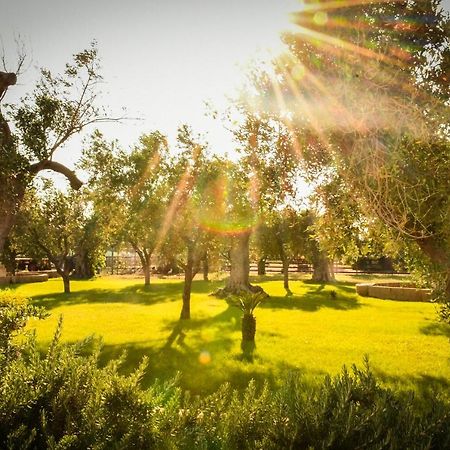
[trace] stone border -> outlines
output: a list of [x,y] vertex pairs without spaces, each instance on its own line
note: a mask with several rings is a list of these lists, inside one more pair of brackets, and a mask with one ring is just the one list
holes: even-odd
[[365,297],[372,297],[382,299],[388,299],[402,301],[429,302],[431,297],[431,289],[424,289],[415,287],[412,283],[400,283],[368,283],[356,284],[356,293]]
[[0,285],[16,284],[21,283],[43,282],[48,281],[49,276],[45,273],[41,274],[28,274],[24,275],[8,276],[0,277]]

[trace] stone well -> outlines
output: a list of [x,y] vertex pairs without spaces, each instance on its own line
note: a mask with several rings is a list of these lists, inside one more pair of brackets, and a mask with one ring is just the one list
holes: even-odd
[[364,283],[356,285],[356,292],[361,296],[404,301],[426,302],[430,301],[431,294],[431,290],[416,287],[413,283],[403,283],[393,282],[391,283]]

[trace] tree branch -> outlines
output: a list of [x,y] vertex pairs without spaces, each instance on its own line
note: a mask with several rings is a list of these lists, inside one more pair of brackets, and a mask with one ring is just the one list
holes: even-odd
[[3,72],[0,71],[0,101],[2,100],[8,88],[9,87],[16,84],[17,80],[17,77],[15,73],[11,73]]
[[77,176],[74,171],[71,170],[62,164],[57,162],[48,160],[44,160],[34,164],[30,165],[29,171],[35,174],[43,170],[51,170],[60,173],[66,177],[70,183],[71,187],[76,190],[80,189],[83,183]]

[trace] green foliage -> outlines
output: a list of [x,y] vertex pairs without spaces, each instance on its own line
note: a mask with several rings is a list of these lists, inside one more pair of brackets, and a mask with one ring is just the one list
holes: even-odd
[[277,211],[272,211],[270,218],[266,223],[259,226],[256,232],[256,244],[258,248],[258,253],[270,258],[290,261],[296,258],[300,258],[304,257],[311,261],[314,250],[318,245],[312,228],[313,222],[313,213],[307,209],[299,212],[290,207],[285,207]]
[[[259,277],[253,280],[271,296],[255,310],[258,321],[258,347],[254,366],[246,367],[240,360],[240,327],[241,311],[223,300],[210,297],[209,293],[223,286],[223,281],[215,279],[209,283],[194,279],[192,286],[191,323],[185,323],[183,341],[173,343],[163,357],[151,358],[151,370],[146,374],[145,382],[150,383],[156,378],[168,380],[181,370],[180,386],[196,393],[210,393],[226,380],[233,380],[233,386],[243,388],[250,378],[271,380],[280,378],[286,367],[301,367],[308,379],[316,379],[326,373],[335,374],[343,364],[359,360],[364,353],[370,354],[373,367],[389,385],[415,390],[419,395],[429,388],[447,389],[450,376],[450,366],[441,363],[448,358],[448,341],[450,326],[436,321],[434,304],[410,302],[386,301],[356,296],[354,282],[410,281],[408,276],[396,276],[338,275],[336,284],[330,285],[305,281],[309,276],[293,276],[291,286],[293,295],[287,300],[280,276]],[[103,337],[105,348],[102,354],[103,361],[117,356],[124,350],[128,355],[124,367],[125,373],[133,370],[143,355],[161,354],[179,320],[181,306],[182,278],[155,279],[151,289],[144,289],[140,279],[107,276],[89,280],[71,280],[71,297],[61,293],[60,280],[51,278],[48,282],[16,285],[16,290],[26,296],[33,296],[35,304],[51,308],[52,316],[47,320],[35,323],[39,346],[42,350],[51,341],[58,315],[63,314],[65,323],[63,341],[73,342],[93,333]],[[204,349],[213,356],[209,364],[203,365],[196,360]],[[337,292],[337,300],[330,299],[330,289]]]
[[427,414],[417,412],[412,394],[401,396],[397,393],[379,385],[366,360],[362,370],[353,366],[353,375],[344,367],[340,375],[333,377],[326,377],[324,383],[316,390],[311,390],[304,386],[298,378],[292,377],[280,392],[281,408],[290,420],[286,422],[284,433],[292,435],[288,445],[297,448],[445,448],[449,443],[450,418],[449,411],[437,402],[432,406]]
[[18,154],[22,155],[32,161],[42,161],[50,159],[57,148],[63,145],[72,135],[76,134],[88,124],[105,120],[105,116],[102,110],[96,105],[97,95],[96,89],[102,78],[99,73],[98,51],[95,42],[87,49],[74,55],[72,63],[67,64],[62,75],[55,75],[46,69],[41,69],[41,78],[34,91],[23,99],[19,105],[10,105],[10,117],[14,123],[19,142]]
[[[157,384],[144,392],[139,385],[146,364],[145,360],[131,376],[123,377],[116,373],[121,361],[113,361],[101,370],[98,366],[99,344],[91,339],[71,345],[60,345],[61,320],[46,354],[42,355],[38,350],[33,336],[28,340],[8,359],[3,357],[3,349],[10,349],[9,336],[22,330],[29,316],[44,317],[41,310],[27,306],[23,300],[11,294],[3,294],[0,306],[1,320],[5,330],[2,336],[2,356],[0,363],[0,447],[6,448],[85,448],[95,444],[97,448],[111,448],[150,447],[154,441],[154,426],[152,422],[152,410],[157,407],[162,408],[179,394],[172,384]],[[3,335],[8,338],[4,346]]]
[[201,136],[194,136],[190,127],[184,125],[178,129],[178,146],[181,152],[174,177],[174,182],[178,174],[178,182],[177,189],[171,192],[172,196],[170,209],[167,213],[171,223],[166,223],[167,230],[164,239],[164,244],[160,250],[159,259],[174,260],[186,271],[190,272],[189,277],[195,276],[200,267],[200,260],[205,257],[207,251],[213,255],[217,243],[213,234],[204,225],[211,208],[215,207],[214,200],[208,191],[211,182],[215,182],[218,159],[207,156],[207,144],[202,142]]
[[27,299],[13,291],[8,290],[0,291],[0,369],[21,349],[21,345],[15,341],[15,337],[21,332],[30,318],[34,317],[42,319],[47,316],[43,308],[30,305]]
[[161,247],[177,208],[169,208],[181,181],[184,168],[183,161],[174,157],[170,151],[165,137],[158,130],[140,137],[138,144],[128,153],[118,147],[116,142],[108,143],[98,131],[93,134],[87,147],[83,152],[81,167],[88,171],[90,196],[97,215],[104,222],[109,235],[110,242],[114,244],[125,242],[132,246],[139,257],[146,276],[146,284],[150,279],[150,263],[152,255],[157,247]]
[[17,268],[16,258],[18,255],[18,250],[15,241],[14,237],[10,236],[5,240],[5,244],[3,250],[0,254],[0,261],[5,267],[8,273],[14,274]]
[[267,294],[263,292],[258,292],[254,293],[243,291],[238,295],[232,295],[227,298],[227,301],[232,305],[240,308],[244,315],[252,315],[257,306],[265,299],[267,298]]
[[[247,107],[253,111],[258,103],[264,112],[269,104],[280,117],[288,117],[296,135],[301,164],[318,191],[320,212],[325,212],[318,224],[324,245],[334,249],[338,256],[345,254],[354,259],[366,244],[377,247],[376,236],[381,224],[390,230],[381,232],[384,239],[388,234],[401,246],[407,241],[414,242],[435,268],[427,274],[435,286],[441,285],[441,277],[446,278],[444,290],[435,289],[436,297],[443,297],[447,303],[450,298],[449,182],[448,99],[449,37],[448,30],[450,17],[439,0],[367,2],[346,4],[307,0],[303,9],[294,18],[300,29],[284,37],[291,52],[274,60],[274,76],[260,76],[256,86],[260,93]],[[271,83],[275,77],[277,85]]]
[[107,239],[104,220],[97,212],[92,210],[89,198],[84,191],[71,191],[64,193],[57,190],[51,182],[46,180],[43,187],[29,189],[26,193],[24,198],[21,212],[17,215],[17,220],[3,253],[7,255],[8,245],[11,241],[11,249],[14,253],[36,258],[48,258],[55,266],[59,272],[66,272],[67,276],[74,272],[78,278],[91,278],[98,272],[104,263],[104,256]]
[[[91,339],[75,344],[60,344],[61,320],[52,342],[44,356],[37,350],[34,339],[28,340],[12,359],[0,361],[0,445],[4,448],[76,448],[119,449],[138,448],[181,449],[204,448],[227,449],[332,448],[447,448],[450,444],[450,405],[446,399],[433,398],[424,410],[416,403],[412,395],[403,395],[380,386],[366,362],[362,370],[354,367],[351,374],[345,367],[339,375],[328,377],[319,386],[311,386],[295,371],[276,388],[271,390],[267,383],[259,390],[253,380],[241,394],[227,384],[211,395],[203,398],[193,397],[176,387],[176,381],[164,384],[156,382],[145,390],[140,382],[147,363],[144,359],[138,370],[128,376],[118,375],[120,360],[112,361],[101,369],[98,364],[99,344]],[[14,302],[8,301],[6,308],[16,308]],[[18,322],[19,330],[24,324],[23,315]]]
[[240,164],[245,171],[250,183],[253,206],[264,220],[269,221],[272,211],[276,208],[284,206],[286,202],[295,200],[296,192],[295,185],[299,175],[291,130],[283,121],[274,116],[262,111],[255,113],[238,104],[238,109],[243,115],[241,123],[232,131],[239,146],[238,150],[241,154]]
[[13,234],[20,243],[24,253],[35,258],[45,257],[54,265],[58,273],[63,277],[65,284],[65,290],[69,289],[66,285],[68,278],[74,271],[76,254],[82,241],[86,227],[87,213],[81,193],[73,190],[66,194],[57,190],[51,183],[47,183],[43,192],[29,189],[24,199],[24,203]]

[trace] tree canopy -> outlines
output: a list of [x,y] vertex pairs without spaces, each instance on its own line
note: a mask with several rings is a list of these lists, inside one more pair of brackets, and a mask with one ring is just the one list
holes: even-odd
[[[437,0],[351,3],[339,2],[305,2],[303,9],[295,16],[298,31],[284,36],[291,52],[274,61],[273,71],[262,74],[258,80],[259,94],[249,102],[252,108],[269,109],[283,120],[295,135],[298,161],[322,194],[322,208],[332,208],[334,191],[326,186],[342,190],[348,198],[347,204],[356,205],[359,214],[366,219],[365,225],[381,223],[389,230],[390,237],[407,244],[413,242],[434,267],[431,272],[435,288],[443,281],[445,296],[450,300],[449,182],[450,158],[448,116],[449,83],[447,78],[450,59],[449,40],[449,16]],[[334,204],[339,208],[344,204]]]
[[[54,154],[73,136],[89,125],[109,120],[104,110],[97,105],[98,85],[102,78],[100,73],[97,48],[94,42],[91,47],[74,55],[72,62],[67,64],[62,75],[55,75],[46,69],[41,69],[41,78],[34,90],[15,105],[6,105],[5,111],[0,113],[0,253],[11,229],[14,224],[25,193],[35,175],[45,170],[49,170],[60,173],[69,181],[72,188],[78,189],[83,185],[73,170],[53,159]],[[5,95],[8,87],[15,84],[15,79],[5,84],[14,74],[2,74],[0,78],[0,102]],[[14,126],[11,132],[10,123]]]

